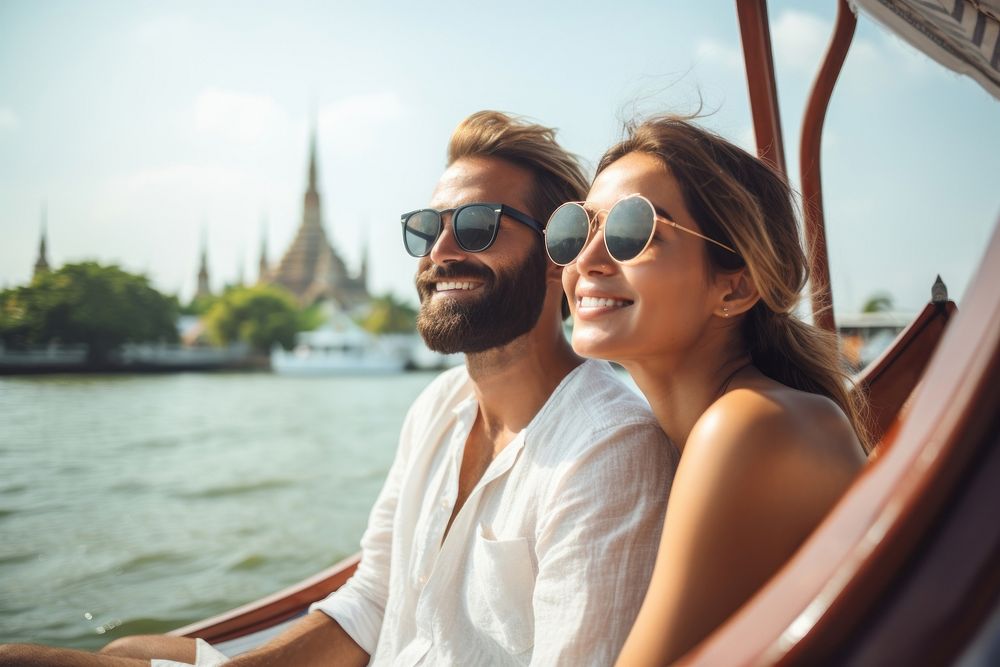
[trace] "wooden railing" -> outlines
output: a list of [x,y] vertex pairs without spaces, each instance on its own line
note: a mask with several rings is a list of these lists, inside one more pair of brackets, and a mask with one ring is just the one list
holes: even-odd
[[321,599],[341,586],[352,576],[360,560],[360,554],[356,554],[305,580],[269,596],[211,618],[182,627],[169,634],[201,638],[211,643],[229,640],[268,628],[305,613],[311,603]]

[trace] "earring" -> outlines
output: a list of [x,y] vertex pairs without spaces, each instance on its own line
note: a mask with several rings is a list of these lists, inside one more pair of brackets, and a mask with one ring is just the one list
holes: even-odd
[[729,310],[728,305],[724,305],[723,307],[723,311],[724,317],[728,318],[729,316]]

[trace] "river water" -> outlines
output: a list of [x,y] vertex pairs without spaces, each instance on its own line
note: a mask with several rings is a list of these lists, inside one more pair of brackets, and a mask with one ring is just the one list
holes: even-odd
[[354,552],[393,455],[399,430],[408,405],[433,378],[433,373],[347,378],[288,378],[262,373],[222,374],[14,377],[0,378],[0,643],[25,641],[93,649],[122,634],[165,631],[261,597],[300,580]]

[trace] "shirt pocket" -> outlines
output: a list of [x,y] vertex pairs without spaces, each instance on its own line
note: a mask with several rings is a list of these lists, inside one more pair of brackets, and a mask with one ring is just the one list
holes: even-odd
[[494,539],[490,530],[479,525],[474,540],[472,564],[472,577],[474,582],[470,588],[469,610],[475,625],[513,656],[529,650],[534,644],[534,618],[532,602],[536,572],[530,543],[528,538]]

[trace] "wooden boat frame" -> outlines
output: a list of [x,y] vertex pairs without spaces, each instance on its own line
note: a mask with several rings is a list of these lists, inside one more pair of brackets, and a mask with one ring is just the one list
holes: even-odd
[[[955,315],[953,304],[931,304],[861,378],[870,390],[880,438],[879,453],[809,539],[775,577],[720,628],[680,661],[689,665],[812,664],[946,664],[958,659],[979,631],[995,617],[1000,594],[1000,524],[989,508],[1000,507],[1000,316],[1000,230],[996,229],[963,303],[963,312]],[[822,125],[832,92],[855,31],[856,19],[846,0],[840,0],[833,36],[808,102],[803,128],[801,164],[805,227],[814,286],[813,309],[817,325],[834,329],[823,218],[819,163]],[[758,62],[770,68],[769,43],[765,0],[738,0],[749,82],[761,77]],[[780,133],[776,94],[755,93],[751,82],[751,101],[758,146],[768,147]]]

